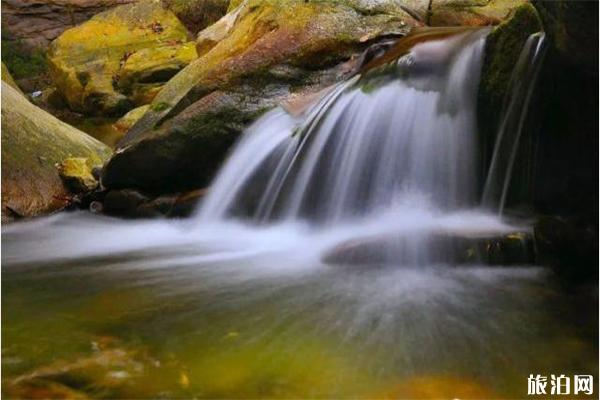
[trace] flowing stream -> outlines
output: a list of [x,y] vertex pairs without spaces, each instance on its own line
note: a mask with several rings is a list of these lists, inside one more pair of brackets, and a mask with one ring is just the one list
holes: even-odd
[[[557,284],[549,270],[529,265],[490,267],[474,259],[466,265],[457,265],[455,248],[448,249],[435,238],[481,238],[529,231],[527,224],[506,221],[479,206],[482,182],[475,172],[479,166],[476,115],[477,90],[487,29],[467,31],[418,43],[396,60],[339,85],[301,116],[293,116],[278,107],[249,128],[228,158],[193,218],[179,221],[124,221],[82,213],[62,214],[2,228],[2,390],[9,394],[64,393],[109,398],[525,398],[530,373],[597,374],[597,311],[588,306],[597,303],[597,287],[568,291]],[[346,265],[330,264],[325,256],[348,243],[358,242],[393,238],[384,262]]]

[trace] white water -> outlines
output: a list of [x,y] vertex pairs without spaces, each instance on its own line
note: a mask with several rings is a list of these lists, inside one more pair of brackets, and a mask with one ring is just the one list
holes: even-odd
[[497,210],[501,216],[505,208],[513,171],[533,93],[545,52],[545,34],[541,32],[530,36],[525,44],[512,74],[507,97],[503,108],[501,121],[498,129],[492,158],[484,189],[482,201],[484,207],[490,210]]
[[494,216],[478,211],[477,206],[475,101],[486,31],[481,30],[418,45],[398,62],[393,80],[371,90],[360,89],[376,77],[356,78],[339,86],[302,117],[294,118],[280,109],[270,112],[249,128],[218,175],[196,217],[192,221],[174,222],[158,221],[134,222],[80,215],[63,215],[8,227],[3,230],[3,243],[10,248],[2,257],[5,265],[136,254],[149,251],[163,254],[154,261],[130,262],[138,267],[147,268],[178,264],[224,261],[268,255],[284,257],[278,262],[264,264],[266,270],[292,265],[310,268],[320,265],[322,254],[339,244],[347,241],[384,235],[398,237],[407,242],[416,255],[408,260],[415,264],[423,263],[422,253],[430,251],[422,238],[427,235],[488,236],[516,230]]
[[280,109],[273,111],[254,125],[239,144],[216,179],[206,200],[199,211],[198,223],[223,220],[231,216],[246,217],[258,221],[281,220],[305,220],[330,225],[390,208],[407,197],[421,197],[421,203],[449,211],[476,206],[477,181],[475,176],[477,151],[475,104],[485,38],[485,30],[458,35],[449,39],[418,44],[398,62],[395,73],[402,77],[366,93],[362,86],[369,85],[369,78],[354,85],[344,84],[314,107],[305,121],[296,121]]

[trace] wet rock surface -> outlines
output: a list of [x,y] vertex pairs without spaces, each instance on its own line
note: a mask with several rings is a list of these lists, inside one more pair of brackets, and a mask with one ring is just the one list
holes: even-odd
[[416,234],[409,237],[398,235],[388,235],[355,240],[337,245],[334,249],[327,251],[323,257],[323,261],[328,264],[353,266],[354,265],[430,265],[442,263],[448,263],[456,265],[464,265],[473,264],[497,266],[522,265],[533,265],[535,261],[535,255],[532,235],[525,232],[516,232],[511,234],[471,237],[458,234],[439,234],[423,235]]

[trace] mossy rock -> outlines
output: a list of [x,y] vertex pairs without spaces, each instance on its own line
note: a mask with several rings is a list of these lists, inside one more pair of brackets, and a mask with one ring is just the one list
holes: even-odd
[[246,126],[253,121],[265,111],[261,104],[248,102],[243,97],[233,94],[216,92],[199,101],[166,125],[139,141],[116,152],[104,168],[102,176],[102,185],[110,189],[127,189],[131,188],[152,194],[172,193],[195,189],[207,186],[227,152]]
[[70,157],[57,164],[58,171],[61,178],[69,190],[74,193],[85,193],[93,190],[98,187],[98,182],[92,173],[92,170],[97,167],[101,167],[101,164],[94,164],[92,159],[81,157]]
[[66,31],[51,44],[48,55],[51,76],[73,110],[90,114],[122,114],[134,106],[149,102],[157,92],[157,86],[161,85],[196,57],[192,42],[188,42],[188,31],[172,12],[164,9],[159,0],[143,0],[138,3],[123,5],[97,15],[81,25]]
[[145,105],[136,108],[130,111],[113,124],[116,129],[120,132],[124,133],[128,131],[147,111],[151,105]]
[[112,152],[109,148],[86,134],[60,121],[46,112],[30,103],[27,99],[6,83],[2,81],[2,217],[4,221],[19,217],[31,217],[46,214],[62,208],[68,204],[71,194],[63,184],[55,165],[70,157],[85,157],[94,165],[102,165]]
[[19,87],[13,78],[3,61],[1,64],[1,79],[14,89],[21,94],[23,94],[22,90]]
[[215,90],[226,89],[244,82],[250,82],[274,66],[284,65],[311,70],[327,68],[350,58],[363,50],[376,38],[391,34],[405,34],[412,26],[421,25],[398,5],[391,2],[375,2],[328,0],[307,2],[303,0],[276,1],[272,0],[246,0],[219,21],[198,34],[197,50],[200,57],[169,81],[155,98],[153,104],[168,104],[166,108],[151,107],[144,117],[134,125],[122,144],[130,143],[142,137],[160,123],[176,114],[205,95]]
[[487,138],[494,133],[498,125],[503,103],[509,88],[510,79],[521,52],[527,40],[531,34],[541,31],[542,27],[537,10],[529,2],[513,10],[511,17],[493,29],[488,36],[486,42],[478,96],[478,110],[480,127],[486,139],[485,143],[494,143],[494,138]]

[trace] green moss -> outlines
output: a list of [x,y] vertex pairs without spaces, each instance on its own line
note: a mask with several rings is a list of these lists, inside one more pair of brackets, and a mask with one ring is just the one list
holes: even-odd
[[170,108],[170,104],[169,104],[165,102],[157,102],[159,103],[155,103],[151,104],[150,109],[155,112],[160,112],[166,110]]
[[515,9],[513,16],[495,28],[489,35],[487,39],[481,79],[481,95],[485,97],[486,102],[497,106],[501,105],[507,91],[510,77],[519,57],[521,51],[528,37],[532,34],[542,30],[542,25],[536,10],[531,4],[527,3]]
[[20,40],[10,40],[3,31],[1,42],[2,61],[6,64],[9,70],[15,79],[19,79],[35,77],[43,74],[47,72],[48,67],[45,55],[41,50],[32,49],[27,46]]

